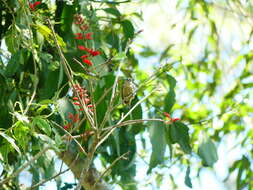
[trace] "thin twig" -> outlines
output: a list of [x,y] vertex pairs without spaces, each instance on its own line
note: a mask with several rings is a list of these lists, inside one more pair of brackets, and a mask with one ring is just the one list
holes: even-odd
[[94,187],[95,189],[97,184],[105,175],[118,161],[122,159],[128,159],[124,157],[126,156],[125,155],[129,154],[131,152],[129,151],[123,154],[113,161],[111,165],[107,168],[106,169],[96,181],[92,187],[91,190],[94,190]]
[[[63,129],[60,125],[53,121],[51,122],[53,123],[58,127],[65,132],[70,139],[73,139],[83,153],[87,156],[87,153],[86,152],[78,141],[74,138],[73,137],[68,131]],[[62,135],[62,139],[66,138],[65,134],[63,137]]]
[[128,120],[117,125],[113,125],[106,128],[101,129],[104,131],[110,130],[114,128],[120,127],[128,125],[136,124],[146,122],[155,121],[160,122],[164,122],[164,120],[162,119],[157,119],[153,118],[155,119],[144,119],[132,120]]
[[30,165],[46,152],[48,150],[52,147],[50,146],[46,146],[45,148],[38,153],[29,161],[20,168],[15,172],[8,177],[4,179],[1,182],[0,180],[0,185],[1,185],[7,182],[11,179],[15,177],[22,171]]
[[50,181],[55,178],[59,176],[64,173],[65,173],[71,169],[69,168],[68,168],[65,170],[60,172],[53,176],[48,179],[46,179],[42,181],[41,181],[38,183],[29,188],[29,190],[32,190],[36,188],[49,181]]
[[117,73],[112,89],[112,93],[110,101],[104,117],[102,122],[100,126],[100,128],[103,128],[107,120],[110,113],[110,111],[113,106],[113,101],[115,96],[117,84],[118,84],[119,74],[120,76],[120,70],[122,66],[123,62],[121,62],[118,69]]
[[[57,38],[53,27],[50,20],[48,18],[47,20],[48,22],[52,32],[54,41],[56,45],[58,52],[59,55],[66,75],[67,75],[69,81],[73,89],[76,89],[74,88],[74,84],[73,77],[71,76],[71,72],[70,68],[68,68],[67,60],[65,58],[63,54],[60,46],[57,40]],[[86,115],[88,120],[92,127],[93,128],[95,128],[93,119],[92,118],[88,111],[88,109],[86,105],[84,104],[79,95],[79,93],[77,93],[77,96]]]
[[84,166],[81,173],[79,180],[79,182],[76,187],[75,190],[80,190],[81,188],[83,179],[85,179],[88,174],[89,169],[92,161],[92,159],[96,150],[96,142],[93,142],[92,146],[91,151],[88,152],[87,159],[85,161]]
[[112,85],[110,88],[106,89],[104,93],[103,94],[96,103],[96,106],[100,104],[101,102],[105,97],[112,89]]
[[[119,125],[135,108],[147,98],[157,89],[152,90],[148,95],[147,95],[141,99],[128,111],[126,115],[121,118],[120,120],[115,126]],[[102,134],[102,139],[100,140],[96,146],[96,150],[110,135],[111,135],[116,127],[114,127],[108,132],[106,132],[103,136]]]

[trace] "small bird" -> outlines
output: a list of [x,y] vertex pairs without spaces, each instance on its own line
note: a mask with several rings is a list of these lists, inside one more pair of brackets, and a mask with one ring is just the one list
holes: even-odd
[[124,82],[122,88],[122,99],[124,103],[125,104],[129,106],[131,105],[131,101],[134,99],[135,95],[135,91],[136,89],[134,84],[131,78],[127,78]]

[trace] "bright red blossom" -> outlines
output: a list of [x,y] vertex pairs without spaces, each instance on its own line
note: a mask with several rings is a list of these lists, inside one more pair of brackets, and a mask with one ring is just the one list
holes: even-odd
[[[72,99],[74,100],[73,104],[80,107],[79,110],[80,111],[84,111],[83,107],[82,109],[81,106],[81,102],[87,106],[89,111],[92,112],[94,111],[90,108],[94,107],[90,104],[89,104],[91,101],[88,94],[88,91],[80,86],[79,84],[76,84],[73,86],[74,90],[74,97]],[[78,120],[78,118],[79,117],[75,116],[74,120]],[[80,99],[77,97],[76,98],[77,94],[79,95]]]
[[83,34],[81,33],[76,33],[75,35],[77,36],[74,38],[80,40],[83,39]]
[[78,99],[78,97],[73,97],[73,100],[77,101]]
[[75,123],[79,121],[79,116],[80,115],[76,114],[75,115],[72,121],[74,122],[72,123]]
[[74,105],[80,106],[81,104],[78,102],[74,102]]
[[102,53],[99,51],[93,51],[89,53],[93,56],[101,55],[100,54]]
[[73,120],[71,119],[73,119],[73,115],[70,111],[68,114],[69,119]]
[[88,56],[89,55],[85,55],[81,56],[82,59],[86,59]]
[[174,122],[180,120],[180,118],[172,118],[171,121]]
[[29,5],[30,9],[34,11],[36,6],[37,6],[42,3],[40,2],[42,1],[38,1],[34,3],[29,3]]
[[169,119],[169,122],[165,122],[169,124],[180,120],[180,118],[171,118],[170,114],[166,112],[164,112],[165,117]]
[[67,130],[71,127],[71,123],[69,123],[65,125],[62,127],[66,130]]
[[89,59],[84,59],[82,60],[84,64],[85,63],[90,66],[94,65],[93,64]]
[[88,52],[88,53],[92,52],[92,49],[86,48],[85,46],[79,45],[78,48],[80,50]]
[[92,36],[93,33],[91,32],[85,34],[85,39],[92,40],[93,39]]
[[164,112],[165,117],[170,118],[172,118],[169,116],[171,115],[166,112]]

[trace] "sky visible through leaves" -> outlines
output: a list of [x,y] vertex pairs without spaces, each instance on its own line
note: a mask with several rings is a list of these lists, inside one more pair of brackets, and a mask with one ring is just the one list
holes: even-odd
[[[185,23],[184,12],[176,9],[176,1],[161,0],[153,3],[137,3],[127,4],[128,10],[123,5],[121,11],[142,11],[143,15],[143,21],[136,20],[137,30],[144,30],[139,36],[132,46],[135,51],[141,53],[138,57],[141,69],[145,68],[147,72],[151,72],[153,67],[160,65],[158,56],[154,55],[146,58],[141,55],[143,45],[151,47],[155,51],[161,52],[170,44],[176,44],[180,49],[180,44],[186,40],[181,28]],[[193,184],[194,190],[214,190],[227,190],[222,181],[227,175],[229,164],[238,159],[246,151],[239,148],[234,148],[242,139],[245,134],[238,135],[232,134],[222,140],[218,147],[219,160],[214,166],[214,172],[208,168],[202,169],[200,173],[200,180],[196,179],[197,173],[193,168],[190,175]],[[169,181],[169,173],[174,175],[176,184],[178,184],[180,190],[186,190],[190,189],[184,183],[185,172],[187,168],[179,168],[176,166],[169,169],[165,168],[161,169],[157,168],[153,170],[157,175],[147,176],[146,174],[151,153],[151,144],[147,142],[146,151],[141,149],[142,147],[140,139],[137,138],[138,154],[143,155],[143,159],[137,158],[137,174],[136,178],[139,184],[138,189],[145,190],[155,189],[156,178],[160,175],[164,176],[160,190],[166,190],[171,184],[166,182]],[[247,24],[240,22],[240,28],[237,22],[230,13],[225,12],[221,9],[217,9],[217,14],[213,15],[214,19],[218,20],[218,25],[224,27],[220,27],[220,39],[223,45],[220,58],[225,63],[236,58],[233,54],[234,49],[247,53],[252,47],[241,49],[241,43],[244,39],[244,33],[249,33],[250,31]],[[203,98],[203,103],[212,110],[212,115],[218,114],[218,108],[212,102],[220,102],[219,97],[227,93],[234,85],[234,80],[242,71],[243,62],[240,66],[234,68],[229,65],[221,65],[224,71],[229,74],[223,76],[222,81],[222,85],[211,101],[207,98]],[[207,29],[203,27],[197,31],[193,37],[193,42],[188,48],[182,47],[181,54],[187,54],[190,61],[195,60],[202,56],[204,48],[202,38],[197,37],[205,34]],[[183,75],[175,77],[177,81],[176,94],[177,103],[182,105],[191,100],[191,91],[186,89],[186,83]],[[30,185],[31,177],[28,172],[24,171],[20,176],[21,181]],[[69,172],[62,175],[62,179],[68,182],[74,182],[74,176]],[[40,189],[56,189],[55,182],[48,182]],[[199,75],[199,81],[205,81],[209,80],[208,75],[204,73]],[[173,113],[173,117],[180,117],[183,111],[177,108]],[[214,119],[213,125],[218,127],[222,125],[222,121],[218,119]],[[237,98],[238,102],[243,101],[244,97],[243,94],[238,94]],[[98,159],[95,163],[98,169],[101,169]],[[148,139],[148,133],[146,132],[143,137]],[[176,63],[173,69],[177,69],[179,63]],[[171,29],[171,26],[176,23],[177,27]],[[60,162],[55,165],[60,168]],[[196,105],[198,111],[199,105]],[[168,151],[165,155],[169,155]],[[145,186],[150,183],[152,185]],[[144,111],[144,118],[146,117]],[[246,94],[249,92],[243,92]]]

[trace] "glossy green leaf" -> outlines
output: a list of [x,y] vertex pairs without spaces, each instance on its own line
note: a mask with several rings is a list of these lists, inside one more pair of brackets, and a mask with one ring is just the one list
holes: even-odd
[[112,46],[110,47],[113,48],[115,48],[113,49],[119,50],[119,38],[117,34],[118,33],[116,33],[113,31],[111,31],[111,32],[107,34],[105,41]]
[[125,52],[121,52],[117,54],[113,57],[113,60],[117,60],[117,61],[126,59],[127,57]]
[[48,122],[48,121],[38,116],[37,118],[36,116],[33,120],[33,124],[39,127],[43,132],[49,136],[51,135],[51,127]]
[[191,152],[190,140],[189,133],[189,129],[186,125],[181,122],[179,122],[177,121],[166,127],[169,127],[170,138],[172,143],[177,143],[179,144],[181,149],[186,153],[190,154]]
[[106,9],[102,9],[107,13],[108,13],[117,17],[120,17],[121,15],[121,13],[117,10],[119,9],[113,8],[104,8]]
[[165,102],[164,111],[169,113],[170,112],[172,108],[175,103],[175,91],[174,89],[176,85],[176,81],[171,75],[167,75],[167,80],[169,84],[169,91],[165,98]]
[[57,108],[62,118],[62,119],[67,120],[68,120],[68,114],[70,113],[75,114],[75,109],[73,105],[68,98],[64,97],[66,98],[59,99],[57,102]]
[[[142,117],[143,113],[141,104],[139,104],[133,111],[131,115],[133,117],[131,118],[137,120],[142,119]],[[141,123],[137,124],[132,125],[132,127],[131,131],[132,131],[136,134],[140,132],[142,129],[143,131],[143,124]],[[139,100],[139,99],[137,96],[133,99],[132,104],[133,105],[135,105]]]
[[20,69],[20,65],[23,64],[23,60],[21,51],[16,52],[18,53],[13,54],[7,65],[5,72],[5,74],[7,77],[11,77],[12,76]]
[[121,22],[122,27],[123,27],[124,36],[127,38],[128,38],[132,39],[134,36],[134,28],[132,24],[129,20],[125,20]]
[[1,136],[8,141],[17,152],[21,155],[20,149],[19,148],[16,144],[14,139],[2,132],[0,132],[0,136]]
[[154,168],[159,164],[163,163],[164,159],[164,156],[166,148],[165,131],[165,124],[158,122],[153,122],[151,127],[150,125],[149,128],[149,134],[152,146],[152,152],[149,164],[149,168],[147,172],[149,174],[152,170]]
[[[38,31],[39,32],[48,40],[52,42],[53,38],[53,34],[50,28],[49,28],[45,25],[38,23],[35,26],[35,27]],[[56,38],[59,45],[64,48],[65,46],[66,48],[66,45],[63,39],[57,34],[56,33]]]
[[[20,121],[18,121],[15,126],[14,131],[14,135],[18,145],[20,145],[25,152],[27,150],[27,146],[29,142],[30,138],[29,134],[30,130],[29,126],[25,125]],[[27,138],[24,138],[25,137]]]
[[208,138],[204,140],[200,145],[198,149],[198,154],[202,160],[203,166],[208,166],[212,167],[214,163],[218,160],[218,156],[216,147],[210,138]]
[[190,176],[190,168],[188,165],[185,177],[185,183],[188,187],[192,188],[192,184]]

